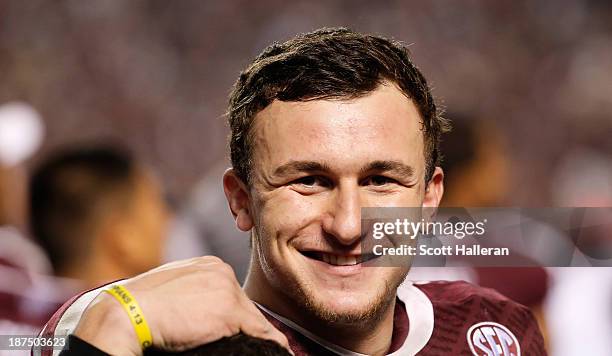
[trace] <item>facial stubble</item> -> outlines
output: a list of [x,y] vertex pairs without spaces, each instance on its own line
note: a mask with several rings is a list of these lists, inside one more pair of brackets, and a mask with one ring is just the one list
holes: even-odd
[[[409,267],[362,267],[365,268],[390,268],[396,270],[384,281],[384,285],[366,306],[359,309],[343,313],[331,309],[314,294],[316,288],[312,285],[299,280],[291,271],[276,264],[272,258],[268,258],[264,252],[266,243],[265,239],[269,238],[265,231],[260,228],[262,224],[257,224],[255,235],[252,239],[262,270],[270,284],[276,291],[282,295],[284,300],[292,304],[294,310],[300,310],[311,319],[317,320],[327,326],[332,327],[340,327],[349,326],[366,330],[379,322],[383,318],[395,299],[397,289],[406,277]],[[306,273],[298,270],[294,274]]]

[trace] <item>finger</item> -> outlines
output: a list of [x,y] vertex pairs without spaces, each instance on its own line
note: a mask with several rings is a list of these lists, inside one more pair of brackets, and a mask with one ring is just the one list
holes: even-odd
[[[259,337],[275,341],[287,349],[293,354],[288,343],[288,341],[284,334],[274,327],[263,314],[264,312],[260,310],[252,300],[243,292],[240,302],[243,307],[253,318],[261,323],[264,327],[263,334],[258,336]],[[268,333],[270,337],[265,336]]]
[[245,294],[241,301],[241,303],[244,307],[246,309],[251,313],[257,317],[262,323],[262,324],[266,325],[270,324],[263,311],[260,310],[252,300],[248,298],[249,297]]
[[274,327],[251,302],[250,306],[242,308],[244,315],[241,316],[240,321],[240,327],[241,331],[254,337],[257,337],[274,341],[278,343],[282,346],[290,350],[288,341],[284,334]]

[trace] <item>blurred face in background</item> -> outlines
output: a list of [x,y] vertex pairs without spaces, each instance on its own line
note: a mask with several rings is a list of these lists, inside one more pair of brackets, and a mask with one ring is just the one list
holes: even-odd
[[143,169],[139,169],[134,178],[134,188],[127,212],[120,217],[123,221],[120,232],[124,241],[120,241],[123,245],[123,250],[130,255],[127,262],[127,267],[135,273],[140,273],[157,266],[162,263],[163,249],[168,228],[169,213],[165,202],[160,184],[152,174]]
[[442,174],[438,167],[428,189],[424,181],[425,172],[424,145],[420,116],[414,104],[394,85],[386,83],[365,96],[350,100],[317,100],[302,102],[287,102],[275,101],[256,116],[254,126],[253,180],[248,195],[248,207],[237,214],[237,223],[241,229],[248,230],[254,225],[254,252],[249,279],[256,279],[260,285],[255,300],[264,299],[267,304],[278,302],[293,305],[293,311],[274,304],[277,310],[298,321],[304,320],[304,309],[317,319],[327,322],[356,324],[379,317],[395,298],[396,289],[404,278],[409,267],[361,267],[361,207],[411,207],[438,204],[442,191]]
[[49,256],[56,275],[83,281],[88,287],[144,272],[160,264],[164,243],[168,215],[160,184],[149,170],[134,159],[128,151],[110,144],[87,146],[72,146],[61,149],[45,158],[33,171],[30,183],[31,230]]

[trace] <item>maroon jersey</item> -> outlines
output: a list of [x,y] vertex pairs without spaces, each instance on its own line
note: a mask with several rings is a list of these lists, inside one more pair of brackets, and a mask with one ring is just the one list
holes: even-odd
[[536,321],[529,309],[510,300],[492,289],[480,288],[465,282],[432,282],[425,284],[415,285],[429,297],[434,307],[434,322],[436,326],[429,342],[418,355],[478,355],[491,356],[498,355],[502,356],[509,355],[546,355],[543,338]]
[[[493,290],[474,286],[466,282],[455,281],[448,282],[406,283],[398,289],[391,346],[388,355],[399,356],[469,355],[486,356],[517,356],[524,355],[533,356],[546,355],[542,336],[536,322],[529,309],[506,298]],[[260,305],[261,310],[271,323],[285,334],[296,356],[311,355],[321,356],[332,355],[361,356],[361,354],[347,350],[304,329],[293,322]],[[96,289],[74,298],[63,306],[46,325],[41,334],[46,336],[70,334],[76,326],[83,311],[101,290]]]
[[[439,355],[516,356],[523,355],[546,355],[543,339],[536,322],[529,309],[508,299],[493,290],[475,286],[466,282],[459,281],[449,282],[442,281],[436,282],[406,284],[400,287],[394,315],[394,329],[389,355],[399,356],[410,355],[430,356]],[[320,338],[290,321],[260,306],[271,323],[286,335],[296,356],[309,355],[359,355]]]

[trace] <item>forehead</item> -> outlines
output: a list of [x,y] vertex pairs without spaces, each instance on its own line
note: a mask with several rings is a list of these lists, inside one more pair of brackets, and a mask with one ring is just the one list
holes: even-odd
[[283,164],[291,160],[311,160],[324,162],[328,165],[348,168],[361,165],[373,160],[394,160],[413,165],[417,169],[424,165],[423,142],[420,116],[416,107],[394,84],[384,84],[365,96],[349,100],[316,100],[304,102],[287,102],[275,101],[257,115],[253,126],[255,168],[259,165],[275,166]]

